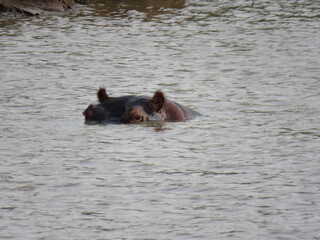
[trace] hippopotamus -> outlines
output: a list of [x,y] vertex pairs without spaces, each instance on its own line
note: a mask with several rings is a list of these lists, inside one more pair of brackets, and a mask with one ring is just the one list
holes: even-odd
[[133,97],[133,96],[111,97],[109,97],[104,88],[100,88],[97,93],[97,97],[99,102],[99,104],[95,105],[89,105],[85,111],[83,113],[84,116],[86,121],[111,121],[115,122],[120,121],[125,111],[125,104],[129,99]]
[[152,120],[159,121],[183,121],[192,119],[197,116],[202,115],[191,109],[166,98],[163,92],[158,90],[154,94],[152,98],[144,96],[137,96],[131,95],[119,97],[109,97],[104,88],[100,88],[97,93],[97,96],[100,103],[96,105],[90,105],[83,113],[86,120],[95,121],[105,121],[103,120],[119,121],[123,123],[138,123]]

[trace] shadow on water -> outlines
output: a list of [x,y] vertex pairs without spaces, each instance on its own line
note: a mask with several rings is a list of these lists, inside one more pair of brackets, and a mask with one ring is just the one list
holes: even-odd
[[89,6],[94,9],[95,13],[94,14],[99,16],[112,17],[128,17],[134,12],[145,14],[144,21],[149,21],[155,16],[160,14],[164,14],[171,11],[176,9],[180,9],[184,8],[186,4],[185,0],[142,0],[144,1],[138,0],[110,0],[108,1],[100,0],[90,2]]

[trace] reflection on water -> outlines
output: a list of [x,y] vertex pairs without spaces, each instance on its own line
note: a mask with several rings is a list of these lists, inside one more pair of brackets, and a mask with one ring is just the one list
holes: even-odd
[[[231,0],[225,1],[194,0],[190,1],[98,1],[76,7],[73,11],[30,18],[0,20],[0,161],[0,239],[74,239],[213,239],[317,239],[319,235],[319,175],[320,117],[319,22],[319,1],[253,1]],[[105,86],[110,96],[135,94],[148,96],[158,89],[162,89],[168,98],[197,110],[206,116],[183,122],[150,122],[142,124],[85,124],[81,113],[90,104],[96,104],[96,89]]]
[[[133,128],[138,126],[154,128],[152,129],[157,132],[161,131],[170,130],[171,128],[172,127],[168,127],[166,122],[162,121],[146,121],[148,122],[144,122],[137,124],[132,124],[131,127],[133,127]],[[90,125],[112,125],[113,127],[117,127],[117,125],[123,125],[124,123],[113,121],[105,121],[101,122],[93,121],[85,121],[85,124]]]

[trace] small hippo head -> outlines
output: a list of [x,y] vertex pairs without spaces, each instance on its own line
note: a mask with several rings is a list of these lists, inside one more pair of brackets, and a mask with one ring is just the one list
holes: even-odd
[[96,121],[100,122],[104,121],[115,122],[120,122],[124,113],[125,113],[125,108],[126,104],[129,100],[136,97],[132,96],[110,97],[109,97],[104,88],[100,88],[97,93],[97,97],[99,102],[97,105],[89,105],[87,108],[83,113],[84,116],[86,121]]
[[[108,113],[104,107],[99,104],[97,105],[89,105],[86,110],[82,113],[85,117],[85,120],[88,121],[101,121],[105,119],[108,114]],[[100,103],[102,103],[110,99],[104,88],[100,88],[97,92],[97,97]]]
[[138,123],[154,119],[157,120],[162,120],[163,118],[160,113],[163,106],[164,106],[165,100],[164,94],[160,91],[156,91],[154,95],[151,99],[144,97],[140,97],[132,98],[127,102],[125,107],[125,111],[122,117],[122,122],[127,123]]
[[84,116],[86,121],[103,121],[106,117],[108,114],[108,113],[104,107],[99,105],[89,105],[86,110],[82,113]]

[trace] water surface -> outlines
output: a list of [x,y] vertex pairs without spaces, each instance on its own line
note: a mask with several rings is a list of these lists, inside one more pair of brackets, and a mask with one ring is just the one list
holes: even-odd
[[[226,1],[195,0],[137,1],[96,1],[86,6],[79,6],[69,12],[29,18],[0,20],[0,126],[1,130],[0,201],[0,238],[5,239],[271,239],[319,239],[320,169],[319,165],[320,147],[320,103],[319,35],[320,5],[318,1],[253,1]],[[105,87],[111,96],[134,94],[152,96],[157,89],[162,89],[169,98],[201,112],[204,116],[188,122],[132,125],[86,125],[81,113],[90,103],[96,103],[96,89]]]

